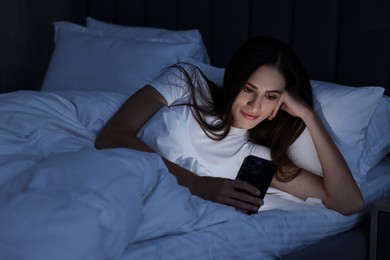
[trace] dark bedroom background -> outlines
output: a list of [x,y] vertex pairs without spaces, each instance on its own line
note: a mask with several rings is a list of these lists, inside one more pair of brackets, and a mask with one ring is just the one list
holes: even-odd
[[[8,92],[21,89],[39,90],[53,50],[53,31],[51,22],[61,20],[65,20],[85,24],[85,17],[92,13],[95,18],[110,22],[118,22],[114,16],[122,10],[113,9],[114,4],[124,8],[129,8],[129,1],[113,0],[0,0],[0,93]],[[390,92],[390,1],[384,0],[280,0],[268,1],[245,0],[250,7],[260,2],[277,9],[279,4],[288,2],[293,10],[298,4],[300,10],[307,4],[307,12],[295,14],[297,16],[309,16],[305,19],[295,19],[295,28],[305,27],[299,35],[305,37],[306,32],[316,30],[316,24],[304,22],[318,15],[313,10],[323,10],[324,6],[339,6],[340,16],[324,16],[323,23],[336,22],[343,22],[342,32],[324,32],[325,36],[331,34],[347,35],[348,39],[340,46],[331,47],[338,52],[337,60],[343,66],[336,69],[341,70],[348,77],[337,78],[337,71],[333,72],[336,76],[322,76],[321,72],[314,72],[313,75],[321,75],[316,79],[332,81],[336,78],[339,83],[352,85],[356,84],[379,85],[387,88],[386,95]],[[298,39],[297,50],[303,61],[310,59],[310,62],[324,63],[323,68],[330,70],[328,63],[334,61],[315,57],[311,54],[304,54],[308,46],[320,54],[323,47],[329,45],[328,42],[308,37]],[[162,8],[176,4],[184,6],[185,0],[133,0],[130,4],[141,7],[156,5]],[[199,3],[212,5],[214,9],[221,9],[225,5],[233,6],[236,0],[200,0]],[[212,32],[203,30],[206,45],[212,48],[209,38]],[[136,19],[140,20],[142,15],[135,7],[131,12],[134,16],[132,22]],[[233,43],[228,43],[223,48],[235,48],[238,40],[233,38]],[[367,73],[355,73],[356,66],[363,67]],[[260,22],[272,18],[253,17]],[[165,24],[164,17],[159,17],[159,24]],[[218,37],[229,32],[218,32]],[[223,9],[219,10],[218,14],[223,14]],[[344,17],[348,17],[348,21],[342,21]],[[198,21],[204,17],[195,17]],[[218,20],[220,16],[210,18]],[[172,27],[168,22],[167,27]],[[98,10],[93,7],[99,6]],[[276,18],[274,22],[279,23]],[[278,34],[282,32],[272,32]],[[304,42],[302,46],[298,45]]]
[[58,20],[67,20],[79,23],[83,23],[83,19],[85,16],[85,7],[86,1],[82,0],[0,0],[0,63],[0,93],[8,92],[20,89],[30,89],[34,90],[40,87],[54,47],[52,22]]

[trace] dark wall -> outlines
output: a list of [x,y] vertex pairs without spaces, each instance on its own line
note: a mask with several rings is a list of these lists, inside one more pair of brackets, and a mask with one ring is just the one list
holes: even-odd
[[254,36],[264,35],[278,38],[291,45],[303,63],[312,79],[330,81],[354,86],[377,85],[387,87],[386,93],[390,95],[390,0],[384,0],[118,0],[114,1],[102,0],[89,0],[89,15],[105,21],[127,25],[159,26],[170,29],[176,29],[199,28],[210,53],[212,63],[217,66],[225,66],[233,53],[241,43]]
[[78,22],[83,21],[84,10],[83,0],[0,0],[0,93],[4,92],[8,92],[19,89],[39,89],[40,87],[53,50],[53,32],[51,22],[58,20],[68,20]]
[[292,46],[306,67],[312,79],[324,80],[351,85],[380,85],[387,88],[386,94],[390,94],[390,1],[385,0],[205,0],[0,0],[0,93],[21,89],[39,89],[41,84],[53,50],[53,38],[52,21],[67,20],[83,24],[87,15],[109,22],[127,25],[150,26],[172,29],[183,29],[196,28],[200,30],[210,54],[214,66],[225,66],[235,49],[243,42],[252,36],[265,35],[275,37],[285,41]]

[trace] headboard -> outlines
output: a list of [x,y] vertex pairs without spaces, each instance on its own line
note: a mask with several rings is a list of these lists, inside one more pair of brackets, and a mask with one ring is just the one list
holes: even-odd
[[[291,45],[300,58],[307,69],[312,79],[322,80],[357,86],[368,85],[378,85],[386,87],[386,93],[390,94],[390,1],[384,0],[314,0],[152,0],[74,0],[67,2],[71,5],[72,15],[52,17],[52,20],[67,19],[82,23],[87,15],[100,20],[124,25],[160,27],[170,29],[185,29],[196,28],[200,30],[209,53],[213,65],[222,67],[226,65],[230,57],[238,46],[249,38],[262,35],[275,37],[282,40]],[[42,54],[50,56],[52,49],[52,38],[46,37],[38,47],[47,49]],[[41,68],[37,73],[36,81],[26,81],[24,88],[31,82],[39,89],[39,84],[47,64],[40,64]],[[46,30],[51,29],[50,21],[47,20]],[[6,72],[11,69],[1,66]],[[46,2],[49,7],[49,0],[38,0]],[[0,79],[2,85],[8,82]],[[30,46],[30,51],[35,50]],[[27,60],[21,62],[33,62]]]

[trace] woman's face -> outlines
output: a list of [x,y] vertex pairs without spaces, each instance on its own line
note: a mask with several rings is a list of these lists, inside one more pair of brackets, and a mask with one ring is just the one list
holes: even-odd
[[271,66],[265,65],[255,70],[246,83],[241,89],[232,106],[232,114],[234,121],[233,126],[239,128],[246,129],[250,129],[269,117],[278,103],[278,102],[285,87],[285,80],[282,74],[275,68]]

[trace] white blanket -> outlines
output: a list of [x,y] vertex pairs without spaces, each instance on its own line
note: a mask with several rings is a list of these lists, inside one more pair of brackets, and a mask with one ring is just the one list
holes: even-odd
[[[237,212],[230,207],[207,201],[191,195],[187,189],[178,185],[175,178],[170,174],[158,155],[127,149],[116,149],[96,150],[93,145],[96,134],[108,119],[125,100],[125,96],[110,93],[76,92],[49,93],[22,91],[0,95],[0,259],[41,259],[76,260],[123,259],[196,259],[230,259],[234,258],[259,259],[271,259],[352,227],[359,222],[364,212],[347,217],[328,209],[305,202],[296,202],[267,194],[262,212],[250,216]],[[367,200],[371,201],[375,198],[389,193],[389,188],[383,188],[377,193],[367,192]],[[375,185],[387,185],[382,180]]]

